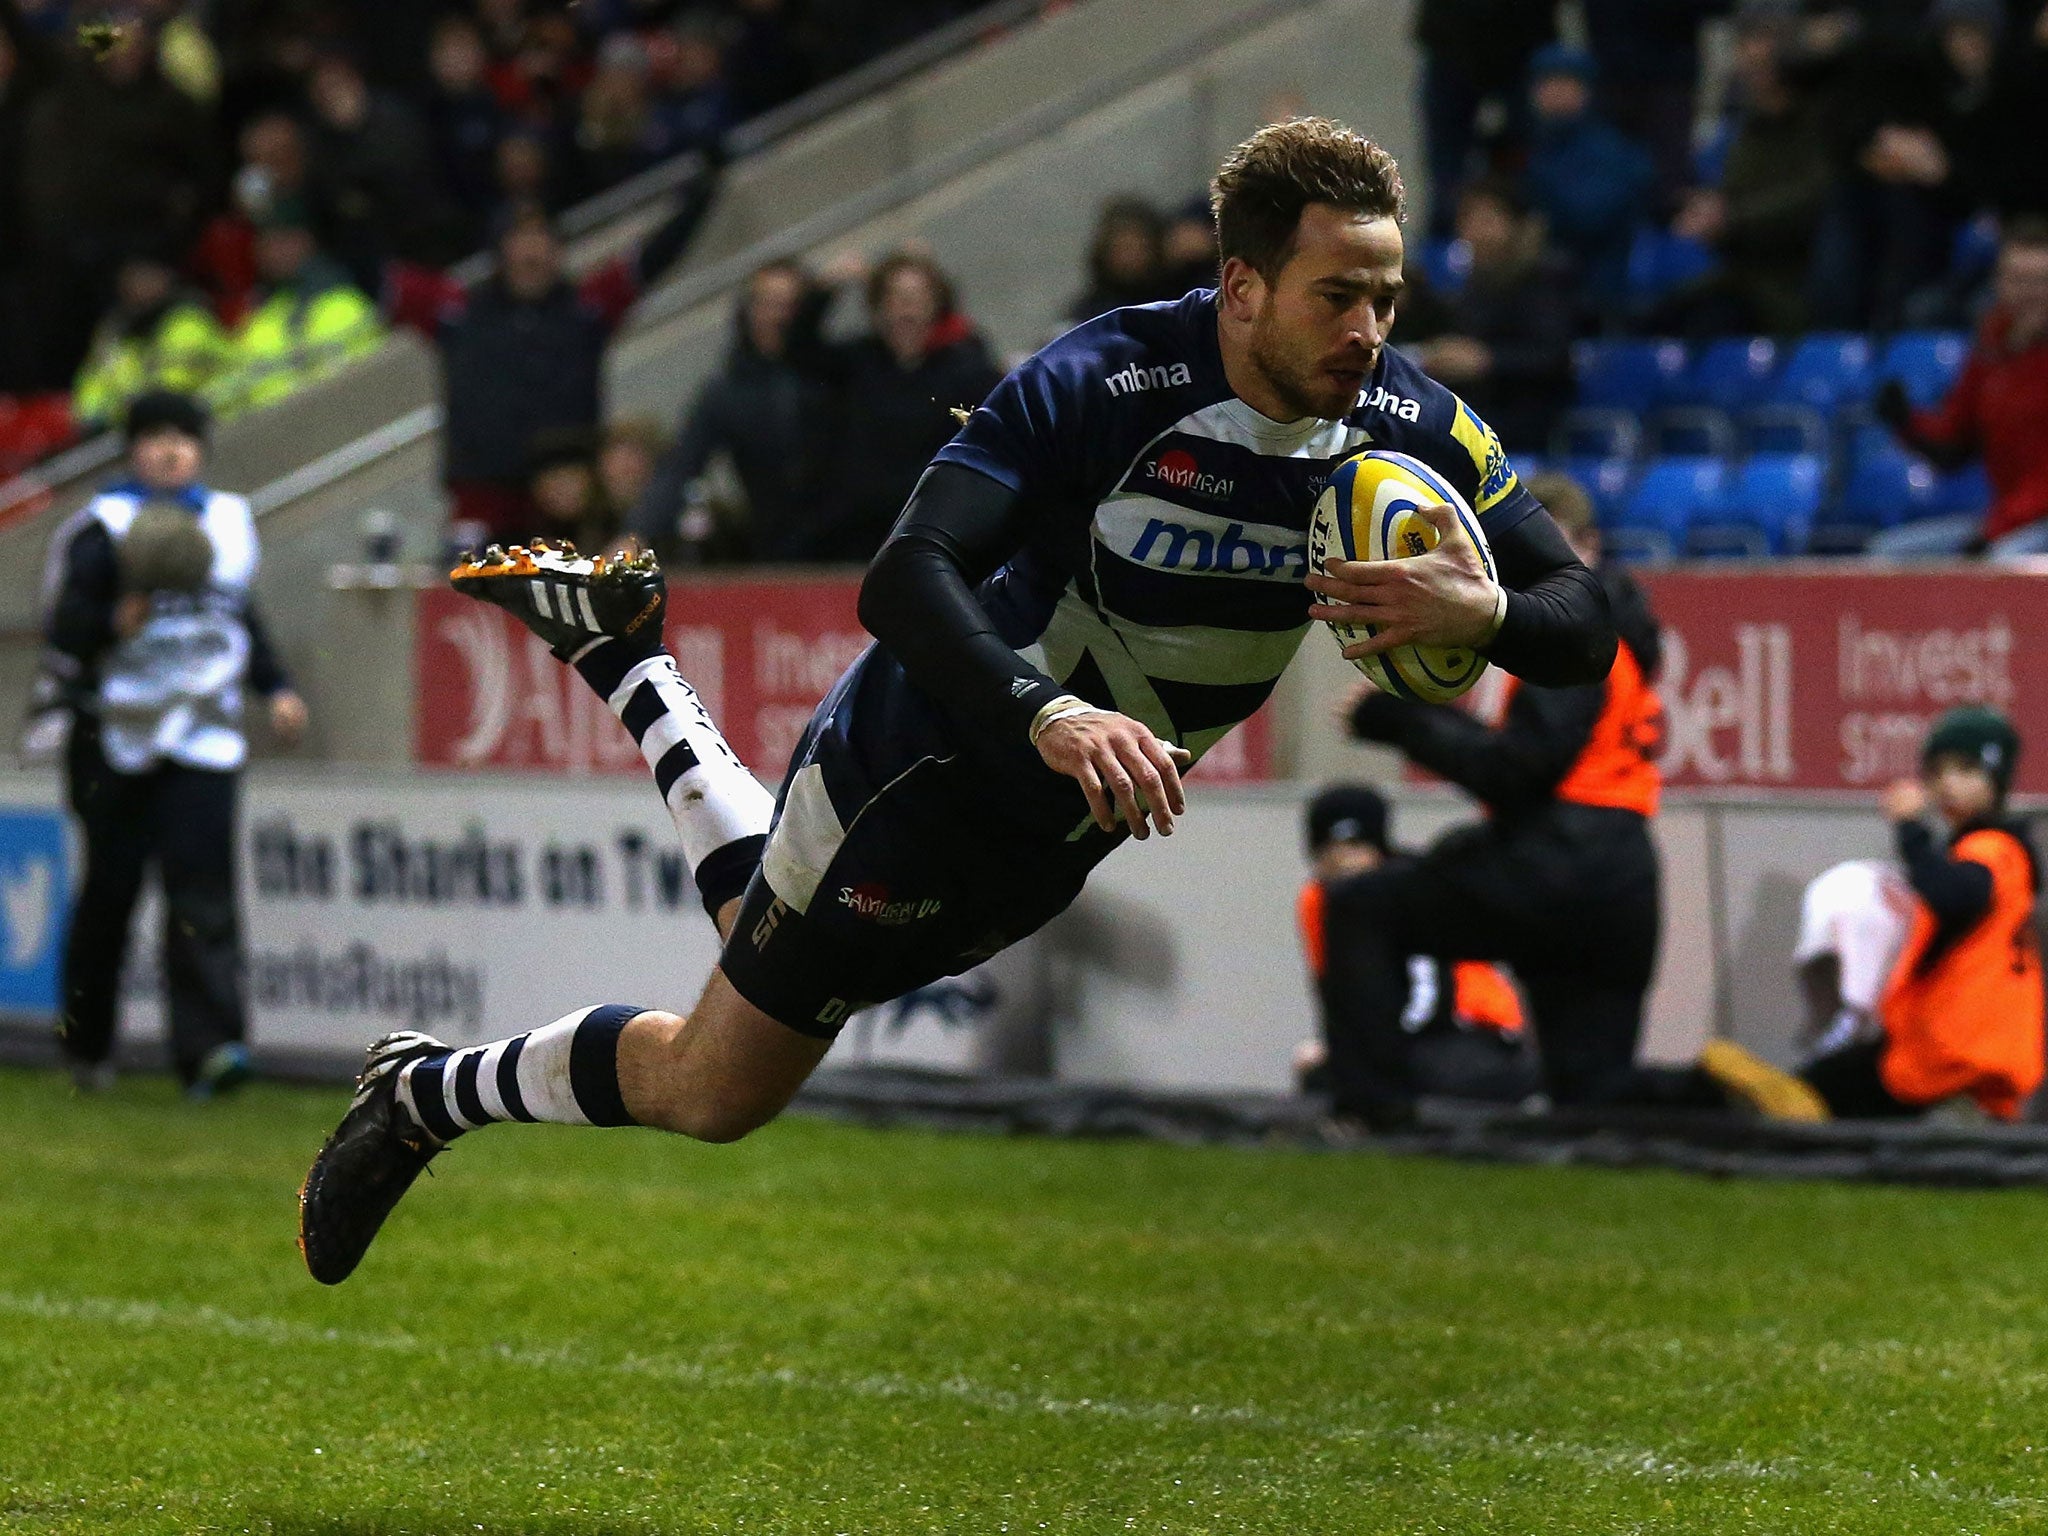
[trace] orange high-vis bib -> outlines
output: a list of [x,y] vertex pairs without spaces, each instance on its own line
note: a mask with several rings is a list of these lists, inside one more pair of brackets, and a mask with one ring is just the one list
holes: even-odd
[[1518,1034],[1524,1027],[1525,1021],[1520,997],[1513,984],[1498,966],[1484,961],[1459,961],[1453,966],[1454,1016],[1461,1023],[1494,1029],[1506,1035]]
[[1924,903],[1916,903],[1913,925],[1880,1007],[1888,1042],[1879,1068],[1884,1087],[1904,1103],[1925,1105],[1966,1092],[1990,1115],[2013,1120],[2044,1073],[2044,1001],[2042,969],[2033,923],[2035,897],[2029,858],[2022,844],[2008,832],[1982,828],[1957,841],[1950,856],[1985,866],[1993,876],[1991,908],[1968,931],[1928,963],[1937,922]]
[[[1650,818],[1658,809],[1662,775],[1655,762],[1663,742],[1665,723],[1663,705],[1626,642],[1617,645],[1615,660],[1606,681],[1606,700],[1586,745],[1554,792],[1555,799],[1571,803],[1626,809]],[[1520,683],[1511,677],[1502,706],[1503,718]]]
[[1325,949],[1324,926],[1325,899],[1323,887],[1319,881],[1312,879],[1304,883],[1298,894],[1296,914],[1299,932],[1312,978],[1320,982],[1325,972]]
[[[1454,1017],[1462,1022],[1511,1034],[1519,1032],[1525,1024],[1520,997],[1509,978],[1495,965],[1482,961],[1458,961],[1452,966]],[[1303,885],[1297,897],[1297,919],[1301,939],[1312,977],[1320,982],[1325,970],[1325,899],[1322,885],[1312,878]]]

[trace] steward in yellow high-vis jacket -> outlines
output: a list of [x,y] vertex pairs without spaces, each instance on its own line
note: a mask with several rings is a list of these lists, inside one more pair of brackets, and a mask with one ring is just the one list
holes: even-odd
[[269,405],[377,350],[387,333],[374,301],[351,283],[345,270],[321,253],[302,210],[286,201],[272,211],[257,232],[256,259],[266,295],[234,335],[230,370],[212,392],[217,410],[226,417]]
[[74,385],[72,405],[73,418],[85,428],[110,428],[122,422],[128,403],[146,393],[163,390],[200,395],[212,389],[229,365],[230,338],[202,297],[180,286],[173,266],[155,255],[131,256],[117,272],[115,304],[100,323]]

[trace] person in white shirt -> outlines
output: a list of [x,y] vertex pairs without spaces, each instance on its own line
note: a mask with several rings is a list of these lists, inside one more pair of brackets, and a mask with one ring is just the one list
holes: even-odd
[[135,905],[147,867],[156,864],[164,897],[163,965],[173,1063],[190,1096],[207,1098],[245,1080],[249,1072],[234,859],[237,780],[248,753],[242,712],[245,686],[266,699],[272,730],[287,744],[301,736],[307,712],[268,643],[250,588],[259,562],[256,530],[248,502],[201,483],[208,423],[204,407],[192,396],[154,391],[135,399],[125,420],[130,476],[103,491],[57,530],[45,572],[46,641],[72,717],[65,755],[70,802],[85,835],[85,872],[67,939],[58,1040],[81,1089],[91,1091],[109,1083],[121,977]]

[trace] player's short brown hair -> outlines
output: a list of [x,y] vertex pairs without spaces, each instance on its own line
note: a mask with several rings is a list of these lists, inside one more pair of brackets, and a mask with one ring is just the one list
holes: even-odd
[[1394,158],[1380,146],[1329,118],[1307,117],[1267,125],[1231,150],[1211,184],[1211,205],[1216,221],[1220,257],[1243,259],[1270,282],[1293,255],[1302,210],[1311,203],[1325,203],[1367,216],[1402,219],[1405,212],[1405,190]]
[[1589,494],[1575,478],[1567,474],[1552,471],[1532,474],[1525,483],[1527,490],[1547,509],[1558,526],[1568,534],[1584,533],[1595,525],[1595,513]]

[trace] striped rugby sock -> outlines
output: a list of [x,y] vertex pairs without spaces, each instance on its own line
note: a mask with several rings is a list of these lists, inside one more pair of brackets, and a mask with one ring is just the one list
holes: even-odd
[[486,1124],[502,1121],[540,1122],[600,1126],[635,1125],[624,1105],[617,1073],[618,1041],[625,1024],[645,1009],[613,1004],[580,1009],[544,1027],[507,1039],[421,1058],[402,1069],[395,1090],[399,1101],[429,1134],[443,1143]]
[[683,679],[674,660],[664,649],[633,656],[617,641],[599,643],[574,657],[573,664],[633,735],[669,810],[704,906],[713,917],[725,902],[742,894],[758,860],[774,815],[774,796],[749,772],[719,731],[695,690]]

